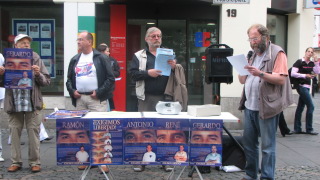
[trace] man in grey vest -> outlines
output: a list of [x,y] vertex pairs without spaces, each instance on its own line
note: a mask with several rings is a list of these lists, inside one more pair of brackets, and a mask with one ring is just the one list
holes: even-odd
[[286,55],[281,47],[275,45],[270,42],[270,37],[268,29],[264,26],[260,24],[254,24],[247,31],[251,48],[254,52],[253,56],[249,59],[249,65],[245,67],[251,75],[239,76],[239,80],[241,84],[244,84],[244,89],[239,108],[240,110],[244,110],[244,128],[243,141],[246,158],[247,163],[245,169],[246,174],[243,180],[247,180],[258,179],[259,163],[259,137],[261,137],[261,151],[265,153],[262,154],[261,169],[261,175],[260,179],[266,179],[273,180],[275,172],[276,150],[276,133],[278,124],[279,114],[293,102],[292,97],[292,92],[288,76],[287,59]]

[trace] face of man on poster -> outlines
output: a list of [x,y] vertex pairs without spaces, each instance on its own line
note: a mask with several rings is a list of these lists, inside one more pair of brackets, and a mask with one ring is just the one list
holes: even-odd
[[194,144],[221,144],[221,131],[192,131],[191,136],[191,143]]
[[9,70],[31,70],[32,65],[31,64],[31,60],[29,59],[16,59],[10,58],[8,59],[7,59],[5,64],[5,68]]
[[150,129],[146,129],[140,130],[140,129],[138,130],[129,130],[125,131],[125,135],[124,137],[125,143],[155,143],[156,141],[156,134],[155,130]]
[[157,143],[187,143],[187,138],[185,132],[180,130],[157,130]]
[[88,132],[85,130],[60,130],[58,133],[58,137],[57,142],[58,144],[69,143],[89,143],[89,141]]

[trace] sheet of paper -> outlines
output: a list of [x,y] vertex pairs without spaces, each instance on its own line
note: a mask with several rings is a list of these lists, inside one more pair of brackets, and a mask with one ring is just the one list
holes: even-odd
[[157,49],[157,50],[155,62],[155,69],[161,70],[162,72],[161,74],[164,76],[170,76],[171,71],[171,67],[168,63],[168,60],[172,59],[176,58],[175,57],[174,53],[172,49],[160,48]]
[[241,76],[248,75],[250,74],[247,69],[245,69],[243,68],[247,65],[249,65],[247,60],[244,54],[240,54],[242,55],[231,56],[227,57],[228,60]]

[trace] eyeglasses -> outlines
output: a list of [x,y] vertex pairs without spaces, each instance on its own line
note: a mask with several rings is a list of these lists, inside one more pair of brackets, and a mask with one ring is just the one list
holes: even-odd
[[155,39],[157,37],[158,38],[162,38],[162,35],[151,35],[148,37],[152,37],[150,38]]
[[249,43],[250,42],[256,41],[260,39],[261,35],[259,37],[251,38],[248,39]]
[[84,41],[84,39],[82,38],[77,38],[76,41]]

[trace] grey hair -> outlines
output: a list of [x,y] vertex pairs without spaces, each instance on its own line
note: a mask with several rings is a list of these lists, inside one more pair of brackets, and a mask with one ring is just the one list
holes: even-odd
[[260,24],[253,24],[252,27],[251,25],[247,31],[247,34],[249,34],[250,30],[253,29],[257,29],[257,30],[261,35],[263,37],[267,38],[269,41],[270,37],[269,31],[264,25]]
[[160,31],[161,33],[161,30],[159,28],[155,27],[150,27],[146,32],[145,38],[146,38],[152,33],[156,31]]

